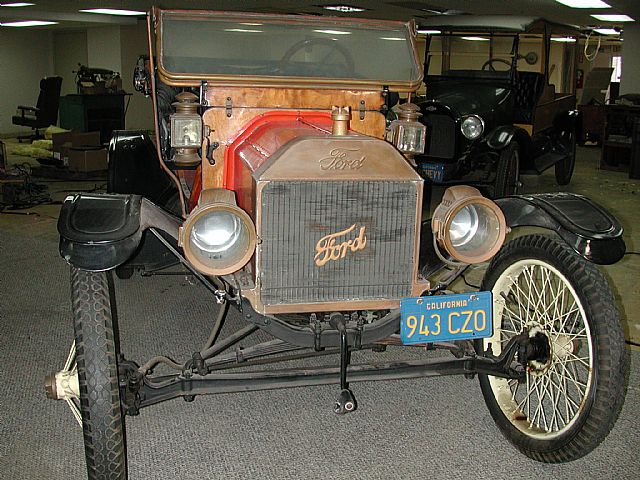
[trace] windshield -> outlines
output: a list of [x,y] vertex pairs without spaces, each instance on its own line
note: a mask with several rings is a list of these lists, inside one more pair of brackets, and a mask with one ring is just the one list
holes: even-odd
[[339,83],[343,85],[370,85],[394,87],[398,90],[412,90],[420,83],[422,75],[421,67],[417,59],[410,25],[398,22],[369,21],[292,16],[205,13],[163,11],[161,15],[161,50],[160,67],[169,79],[218,79],[221,83],[274,84],[289,84],[294,83],[328,85]]
[[429,50],[429,66],[428,75],[446,75],[464,72],[508,72],[511,68],[513,54],[514,36],[508,35],[497,36],[485,34],[470,34],[448,35],[436,36],[432,37]]

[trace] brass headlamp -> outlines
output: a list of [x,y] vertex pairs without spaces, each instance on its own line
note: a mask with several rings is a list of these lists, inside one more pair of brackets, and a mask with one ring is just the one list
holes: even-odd
[[437,244],[453,257],[457,261],[468,264],[480,263],[488,260],[494,256],[503,245],[507,231],[506,221],[503,213],[496,203],[482,196],[475,187],[460,185],[447,188],[441,202],[435,210],[432,220],[432,230]]
[[216,276],[229,274],[240,270],[251,258],[255,251],[257,238],[254,224],[249,215],[236,204],[234,192],[225,189],[217,188],[204,190],[201,195],[197,206],[184,223],[179,232],[179,244],[184,250],[186,259],[199,271],[206,274]]

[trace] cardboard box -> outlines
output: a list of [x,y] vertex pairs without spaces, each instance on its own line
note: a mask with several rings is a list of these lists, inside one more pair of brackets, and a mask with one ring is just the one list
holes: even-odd
[[68,164],[69,170],[77,172],[88,172],[107,171],[107,149],[82,149],[70,148],[68,151]]
[[100,147],[100,132],[75,132],[71,131],[54,134],[52,135],[53,145],[53,156],[55,159],[62,160],[65,165],[68,163],[68,150],[71,148],[94,147]]

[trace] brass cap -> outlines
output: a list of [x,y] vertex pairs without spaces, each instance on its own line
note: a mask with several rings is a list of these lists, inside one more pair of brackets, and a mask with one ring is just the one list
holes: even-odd
[[332,129],[332,134],[338,136],[343,136],[348,134],[349,123],[351,116],[350,111],[350,107],[346,106],[344,107],[336,106],[332,106],[332,118],[333,122]]

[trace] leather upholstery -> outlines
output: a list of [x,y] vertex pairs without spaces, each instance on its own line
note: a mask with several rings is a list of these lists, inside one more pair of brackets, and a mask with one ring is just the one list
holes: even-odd
[[533,119],[533,111],[539,100],[543,92],[545,84],[545,79],[543,73],[531,72],[518,72],[514,87],[514,123],[532,123]]

